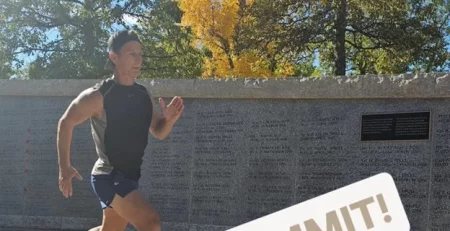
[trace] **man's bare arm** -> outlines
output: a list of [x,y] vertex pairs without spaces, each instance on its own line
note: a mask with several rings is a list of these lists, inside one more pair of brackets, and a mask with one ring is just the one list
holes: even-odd
[[91,117],[97,115],[100,111],[102,103],[102,96],[100,92],[96,90],[92,89],[88,89],[79,94],[71,103],[65,112],[60,119],[58,124],[57,137],[58,161],[60,169],[63,168],[67,168],[71,166],[70,161],[70,149],[72,138],[72,134],[74,127],[82,123]]

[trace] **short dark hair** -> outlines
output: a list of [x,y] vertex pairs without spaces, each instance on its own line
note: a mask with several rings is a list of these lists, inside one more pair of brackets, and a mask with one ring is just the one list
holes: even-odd
[[141,43],[140,39],[136,31],[132,30],[123,30],[114,34],[109,38],[108,43],[108,49],[109,51],[113,51],[117,53],[123,45],[130,41],[136,41],[140,43]]
[[[140,43],[141,43],[140,39],[136,31],[132,30],[123,30],[113,34],[109,39],[108,42],[108,50],[117,53],[123,45],[130,41],[136,41]],[[111,70],[115,68],[115,66],[113,62],[108,58],[107,62],[105,65],[105,69],[107,70]]]

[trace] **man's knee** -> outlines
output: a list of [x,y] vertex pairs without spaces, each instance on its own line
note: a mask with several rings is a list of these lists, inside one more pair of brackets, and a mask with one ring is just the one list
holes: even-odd
[[160,219],[159,215],[155,213],[149,213],[146,215],[142,216],[136,224],[137,227],[136,228],[140,231],[159,231],[161,230],[161,226]]
[[108,208],[103,211],[104,212],[103,219],[103,223],[100,230],[98,231],[123,231],[125,230],[127,225],[128,225],[128,221],[126,220],[118,214],[117,213],[117,212],[110,208]]
[[161,227],[159,215],[145,199],[139,191],[135,190],[130,193],[123,198],[120,196],[118,194],[112,202],[112,207],[116,210],[136,228],[140,231],[160,231]]

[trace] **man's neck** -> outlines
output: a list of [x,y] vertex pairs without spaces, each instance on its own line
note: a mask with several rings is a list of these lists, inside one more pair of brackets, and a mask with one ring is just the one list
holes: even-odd
[[134,85],[134,78],[130,77],[131,76],[122,75],[119,73],[115,72],[113,78],[113,79],[117,84],[126,86],[130,86]]

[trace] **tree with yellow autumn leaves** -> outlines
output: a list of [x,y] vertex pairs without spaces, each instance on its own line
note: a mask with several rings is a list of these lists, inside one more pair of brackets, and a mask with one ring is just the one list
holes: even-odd
[[[270,77],[289,76],[302,74],[309,76],[358,74],[382,74],[403,73],[411,71],[424,72],[450,70],[450,53],[445,47],[450,43],[444,39],[450,32],[450,1],[421,1],[406,2],[398,0],[384,0],[380,2],[347,0],[318,1],[286,0],[177,0],[183,13],[181,26],[191,27],[197,39],[196,46],[203,46],[211,51],[211,56],[204,58],[203,77],[226,77],[230,76],[245,77]],[[317,66],[312,66],[314,60]]]
[[[191,27],[196,39],[195,46],[204,46],[210,51],[210,55],[204,58],[203,77],[271,77],[288,76],[294,74],[294,66],[288,62],[278,65],[278,69],[271,68],[271,60],[266,56],[260,56],[256,50],[243,48],[240,38],[240,34],[242,31],[242,26],[247,23],[251,23],[252,18],[246,12],[254,0],[225,0],[221,1],[209,0],[178,0],[180,8],[183,12],[183,17],[181,21],[181,26],[186,26]],[[269,49],[271,48],[269,43]]]

